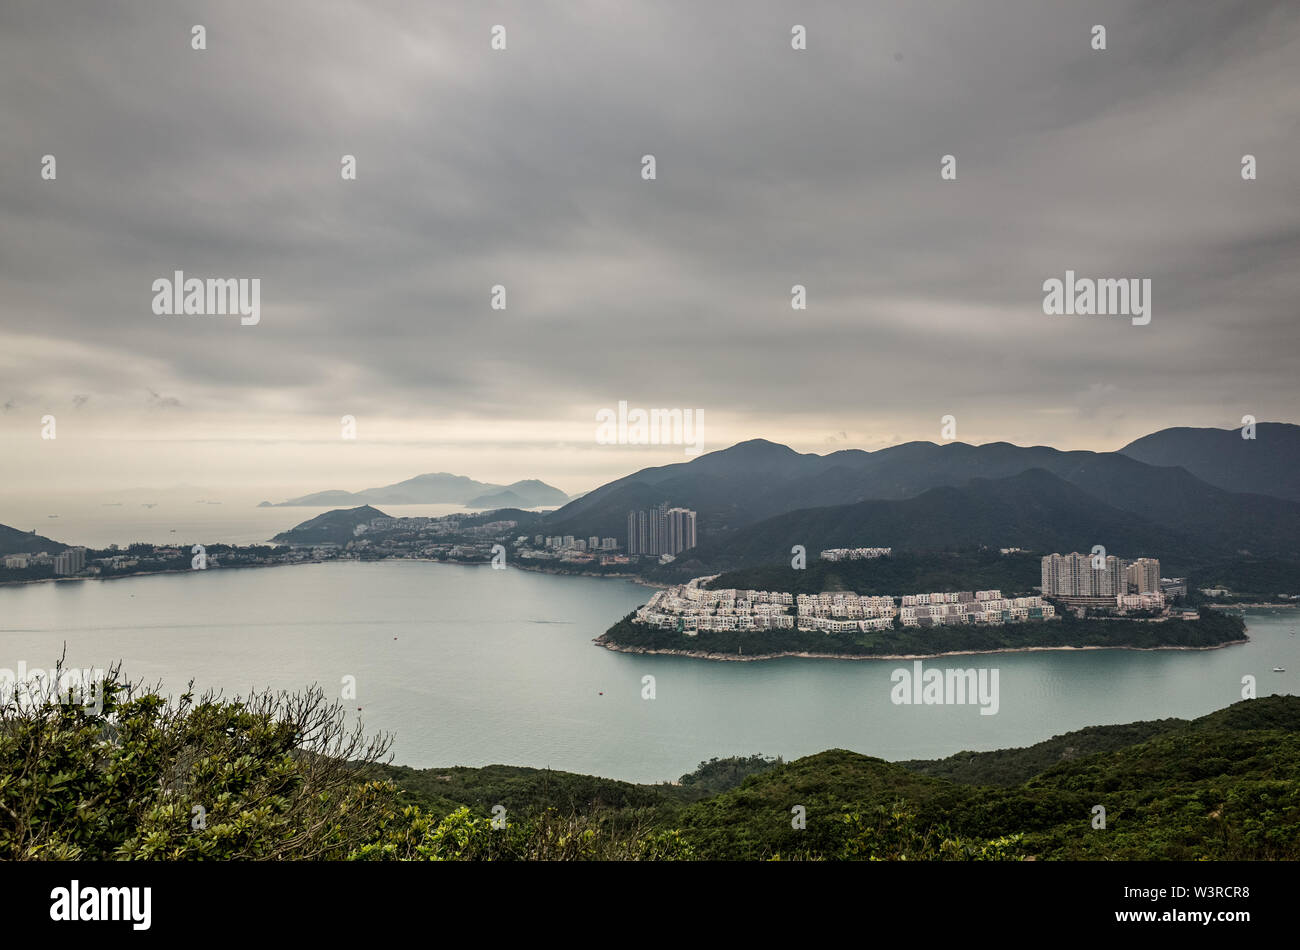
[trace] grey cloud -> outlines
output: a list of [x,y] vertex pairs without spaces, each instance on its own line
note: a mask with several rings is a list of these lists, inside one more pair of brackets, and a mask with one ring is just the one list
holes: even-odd
[[[42,393],[57,362],[59,379],[109,398],[139,391],[144,378],[174,393],[150,405],[330,410],[551,418],[621,398],[751,415],[755,426],[786,413],[856,406],[900,418],[942,407],[999,416],[1055,405],[1081,426],[1116,389],[1151,430],[1237,397],[1295,410],[1300,187],[1292,159],[1300,149],[1300,10],[1285,2],[927,2],[891,5],[825,3],[806,10],[773,3],[533,4],[96,3],[79,7],[15,0],[0,10],[0,80],[8,128],[0,187],[0,332],[43,337],[51,355],[8,372],[14,391]],[[1082,274],[1152,277],[1156,301],[1150,327],[1041,314],[1041,282],[1070,268]],[[262,321],[152,315],[150,282],[178,268],[190,276],[262,277]],[[1237,165],[1243,152],[1259,153],[1261,180],[1242,183]],[[507,24],[509,50],[488,50],[488,27]],[[789,50],[790,23],[808,26],[809,50]],[[189,49],[189,24],[208,26],[208,50]],[[1091,23],[1108,25],[1108,50],[1089,49]],[[489,287],[507,285],[509,310],[489,310]],[[641,154],[657,155],[659,180],[639,179]],[[940,156],[957,155],[958,180],[939,181]],[[339,179],[341,155],[357,155],[358,181]],[[808,286],[809,310],[790,310],[789,288]],[[39,158],[57,155],[58,180],[40,180]],[[1213,355],[1213,380],[1195,371]]]
[[153,390],[149,390],[148,404],[151,408],[164,409],[179,408],[181,404],[180,400],[175,397],[167,396],[163,396]]

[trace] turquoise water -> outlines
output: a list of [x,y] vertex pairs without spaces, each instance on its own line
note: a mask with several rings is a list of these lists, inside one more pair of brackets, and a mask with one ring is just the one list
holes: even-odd
[[[0,668],[50,667],[66,645],[70,665],[103,667],[120,658],[127,675],[180,691],[188,680],[234,694],[258,688],[296,689],[317,682],[337,697],[345,675],[357,678],[357,700],[346,705],[370,730],[394,733],[394,761],[417,766],[508,764],[543,766],[636,781],[674,779],[709,757],[762,752],[792,757],[838,747],[894,760],[1029,744],[1086,725],[1203,714],[1240,699],[1243,674],[1257,677],[1259,695],[1297,692],[1300,685],[1300,610],[1261,610],[1248,613],[1250,644],[1211,651],[1077,651],[941,658],[924,666],[998,669],[998,714],[981,716],[977,705],[894,705],[890,673],[911,661],[841,661],[792,658],[744,663],[619,654],[597,647],[590,640],[647,598],[649,590],[629,582],[418,562],[350,562],[0,587]],[[654,676],[655,699],[642,699],[644,676]]]

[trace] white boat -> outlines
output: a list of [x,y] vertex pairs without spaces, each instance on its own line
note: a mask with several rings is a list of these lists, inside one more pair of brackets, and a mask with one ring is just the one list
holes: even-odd
[[1285,672],[1285,669],[1281,667],[1274,667],[1272,672]]

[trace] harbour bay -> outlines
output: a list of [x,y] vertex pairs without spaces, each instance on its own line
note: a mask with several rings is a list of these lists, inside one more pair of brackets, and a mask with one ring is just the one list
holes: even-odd
[[[500,763],[546,767],[642,782],[672,780],[707,758],[760,752],[790,758],[839,747],[887,759],[936,758],[957,752],[1021,746],[1089,725],[1201,715],[1241,699],[1242,676],[1256,676],[1259,694],[1294,693],[1300,662],[1295,610],[1248,610],[1249,643],[1210,651],[1090,650],[934,658],[935,666],[998,668],[1001,692],[998,714],[982,716],[973,706],[898,706],[890,702],[892,660],[846,662],[792,657],[746,663],[714,663],[686,657],[624,654],[598,648],[590,641],[649,597],[649,590],[630,581],[549,575],[519,570],[389,560],[20,585],[0,588],[0,668],[50,667],[66,647],[68,665],[101,668],[121,659],[125,675],[179,693],[189,682],[235,695],[262,688],[297,690],[316,683],[338,697],[346,677],[356,677],[356,698],[344,704],[370,730],[394,733],[394,761],[418,767]],[[654,699],[645,699],[646,676],[653,677]]]

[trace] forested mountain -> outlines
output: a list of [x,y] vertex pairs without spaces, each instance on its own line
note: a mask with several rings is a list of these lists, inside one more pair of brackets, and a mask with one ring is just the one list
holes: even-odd
[[627,513],[663,502],[697,510],[700,551],[694,557],[706,565],[751,563],[758,554],[768,557],[794,543],[816,546],[888,546],[923,550],[975,544],[1069,550],[1100,544],[1125,553],[1177,551],[1208,555],[1293,555],[1300,547],[1300,502],[1277,496],[1229,490],[1207,483],[1181,467],[1151,465],[1123,453],[1067,452],[1040,446],[908,443],[874,452],[847,450],[824,455],[799,454],[785,446],[756,439],[686,462],[646,469],[604,485],[547,516],[546,527],[555,533],[625,537]]
[[1254,439],[1242,438],[1242,429],[1230,430],[1180,427],[1161,430],[1139,439],[1120,449],[1121,453],[1148,464],[1160,466],[1179,466],[1205,482],[1233,492],[1251,492],[1300,501],[1300,425],[1264,422],[1255,424]]

